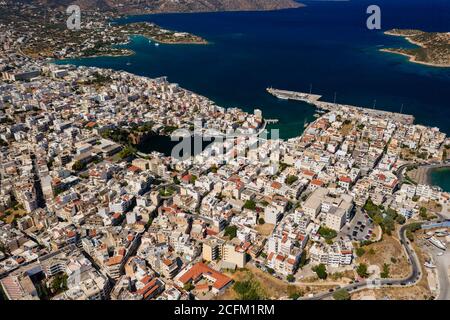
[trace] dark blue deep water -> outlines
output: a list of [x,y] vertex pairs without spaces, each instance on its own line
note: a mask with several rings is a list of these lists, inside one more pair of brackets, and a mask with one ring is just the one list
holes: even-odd
[[120,69],[144,76],[168,76],[170,81],[208,97],[225,107],[237,106],[249,111],[259,107],[267,118],[279,118],[280,137],[287,138],[298,135],[302,132],[305,119],[311,122],[314,112],[312,107],[302,103],[281,101],[265,92],[267,86],[308,92],[312,83],[314,93],[322,94],[326,100],[332,100],[336,91],[337,102],[372,107],[376,99],[376,108],[398,112],[404,103],[403,113],[414,114],[417,123],[440,127],[443,132],[450,133],[450,68],[438,68],[409,63],[406,57],[379,52],[379,48],[393,46],[410,46],[403,38],[385,36],[382,31],[371,31],[366,28],[366,6],[376,3],[382,8],[382,29],[399,28],[415,28],[430,31],[450,31],[450,0],[401,0],[354,1],[305,1],[307,8],[269,12],[246,12],[150,15],[130,17],[117,21],[123,23],[142,21],[151,21],[170,29],[195,33],[211,41],[210,45],[161,45],[157,47],[142,37],[133,37],[131,43],[126,46],[135,51],[136,55],[129,57],[102,57],[67,61],[74,64]]

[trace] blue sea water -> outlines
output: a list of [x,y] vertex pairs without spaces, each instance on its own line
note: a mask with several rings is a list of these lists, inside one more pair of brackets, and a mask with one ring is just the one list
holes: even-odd
[[[314,108],[304,103],[282,101],[265,92],[266,87],[304,91],[308,91],[312,83],[312,92],[323,95],[324,100],[332,101],[336,91],[337,102],[370,107],[398,112],[403,104],[403,112],[414,115],[417,123],[438,127],[450,135],[450,68],[439,68],[410,63],[406,57],[378,51],[384,47],[413,46],[403,39],[384,35],[382,31],[394,28],[414,28],[429,31],[450,32],[450,0],[354,0],[349,1],[303,1],[308,7],[298,9],[264,12],[241,12],[145,15],[120,19],[116,23],[128,23],[142,21],[154,22],[168,29],[190,32],[201,36],[210,41],[209,45],[155,45],[143,37],[135,36],[126,47],[135,51],[136,55],[128,57],[102,57],[64,61],[74,64],[112,68],[150,77],[168,76],[170,82],[177,82],[183,87],[204,95],[225,107],[240,107],[247,111],[260,108],[266,118],[276,118],[281,121],[272,127],[280,128],[280,137],[289,138],[301,134],[305,121],[313,120]],[[368,30],[366,26],[367,7],[375,3],[381,7],[382,30]]]
[[434,185],[440,186],[444,191],[449,192],[450,192],[450,168],[448,167],[444,167],[446,168],[441,168],[432,170],[430,174],[431,184]]

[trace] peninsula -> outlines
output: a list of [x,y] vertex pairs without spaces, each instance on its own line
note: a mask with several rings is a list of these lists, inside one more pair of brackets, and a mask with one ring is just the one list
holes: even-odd
[[414,48],[393,48],[381,49],[381,51],[404,55],[409,57],[409,61],[416,63],[439,67],[450,67],[450,32],[427,32],[419,30],[405,29],[393,29],[385,32],[386,35],[397,36],[403,37],[411,43],[418,46]]
[[[11,26],[12,32],[17,33],[21,53],[36,59],[58,59],[101,56],[120,56],[134,54],[131,50],[120,47],[119,45],[127,43],[131,35],[141,35],[153,41],[168,44],[208,44],[206,40],[198,36],[185,32],[179,32],[165,29],[153,23],[145,22],[121,24],[111,22],[120,15],[106,11],[83,11],[81,30],[69,30],[66,25],[67,15],[64,11],[51,9],[43,7],[31,7],[23,3],[10,1],[3,6],[0,16],[0,24]],[[44,22],[41,17],[45,17]]]

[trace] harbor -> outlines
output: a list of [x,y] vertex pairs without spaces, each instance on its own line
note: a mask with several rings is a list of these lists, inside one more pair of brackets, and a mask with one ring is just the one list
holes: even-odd
[[287,100],[291,100],[303,102],[314,106],[320,110],[316,111],[319,113],[342,109],[350,111],[353,109],[363,113],[369,116],[376,117],[389,117],[404,124],[414,124],[414,116],[406,114],[394,112],[379,110],[372,108],[359,107],[350,105],[339,104],[334,102],[319,101],[322,96],[310,93],[299,92],[293,91],[283,90],[271,88],[266,88],[267,92],[276,97],[280,99]]

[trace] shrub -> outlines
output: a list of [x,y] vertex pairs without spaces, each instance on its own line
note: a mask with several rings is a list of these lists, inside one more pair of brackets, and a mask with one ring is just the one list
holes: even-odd
[[358,275],[363,278],[367,278],[369,276],[368,271],[367,265],[363,263],[359,264],[356,270]]
[[312,269],[317,275],[319,279],[326,279],[328,275],[326,270],[326,266],[324,264],[320,264],[312,268]]
[[334,292],[333,297],[336,300],[350,300],[350,295],[347,290],[343,289],[341,289]]

